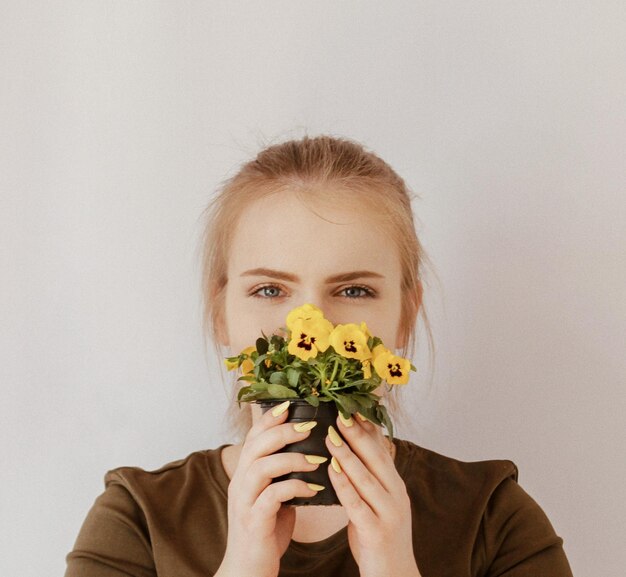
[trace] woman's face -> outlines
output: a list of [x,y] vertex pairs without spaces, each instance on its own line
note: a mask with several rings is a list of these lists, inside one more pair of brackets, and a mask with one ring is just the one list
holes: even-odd
[[333,324],[365,321],[371,333],[380,337],[389,349],[403,346],[397,339],[401,315],[401,269],[398,250],[390,236],[375,226],[375,216],[365,210],[350,210],[334,206],[321,209],[317,204],[312,208],[324,218],[319,217],[293,194],[281,192],[261,199],[246,207],[241,215],[230,251],[225,301],[225,338],[233,355],[253,344],[263,331],[268,336],[285,325],[286,316],[292,308],[307,303],[317,305]]

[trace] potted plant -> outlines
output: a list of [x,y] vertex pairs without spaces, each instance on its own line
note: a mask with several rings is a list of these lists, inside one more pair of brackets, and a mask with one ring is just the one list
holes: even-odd
[[[379,337],[371,335],[365,322],[333,325],[316,305],[306,304],[292,309],[286,317],[286,327],[267,337],[263,332],[254,345],[247,347],[237,356],[227,357],[224,361],[229,370],[242,369],[238,380],[244,383],[238,393],[238,402],[257,402],[265,411],[287,400],[291,400],[287,421],[317,421],[318,425],[304,441],[288,445],[281,450],[330,457],[324,441],[329,425],[334,425],[339,412],[346,419],[358,413],[363,418],[387,429],[389,438],[393,440],[393,426],[385,406],[381,404],[381,397],[374,392],[383,384],[389,389],[408,382],[410,370],[416,370],[410,361],[394,354],[387,348]],[[326,487],[311,499],[293,499],[290,504],[339,504],[325,467],[309,473],[296,472],[282,478],[299,478]]]

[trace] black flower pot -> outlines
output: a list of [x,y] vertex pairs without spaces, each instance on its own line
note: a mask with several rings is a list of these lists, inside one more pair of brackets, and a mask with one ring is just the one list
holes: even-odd
[[[290,403],[286,422],[294,423],[310,421],[316,421],[317,425],[311,430],[311,434],[304,440],[287,445],[278,452],[295,452],[306,454],[324,456],[328,458],[326,462],[319,465],[317,470],[310,472],[295,472],[275,478],[273,482],[289,479],[301,479],[308,483],[312,483],[324,486],[324,490],[309,498],[296,497],[284,504],[297,506],[310,505],[340,505],[339,501],[329,478],[328,472],[331,456],[324,442],[328,432],[328,427],[332,425],[337,431],[336,420],[339,414],[335,402],[321,402],[318,407],[314,407],[302,399],[289,399]],[[288,399],[256,400],[264,413]]]

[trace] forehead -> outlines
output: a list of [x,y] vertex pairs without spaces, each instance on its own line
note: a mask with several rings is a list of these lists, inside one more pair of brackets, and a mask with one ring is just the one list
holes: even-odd
[[287,192],[280,192],[257,200],[250,204],[242,211],[232,242],[229,259],[229,269],[232,274],[260,266],[293,272],[323,275],[358,270],[371,270],[380,272],[386,276],[400,273],[399,251],[389,229],[372,209],[363,204],[353,202],[349,207],[342,202],[332,202],[332,196],[325,195],[329,200],[304,203],[297,195]]

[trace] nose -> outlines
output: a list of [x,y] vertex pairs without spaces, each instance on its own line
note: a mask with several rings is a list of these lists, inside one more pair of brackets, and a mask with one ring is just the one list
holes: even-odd
[[332,297],[328,297],[323,291],[324,290],[313,287],[304,287],[301,293],[301,301],[298,305],[306,304],[306,303],[314,305],[321,309],[326,319],[328,319],[331,323],[336,324],[334,307],[332,301]]
[[306,304],[306,303],[315,305],[316,306],[325,312],[324,307],[324,296],[321,291],[312,287],[304,287],[301,293],[301,301],[298,305]]

